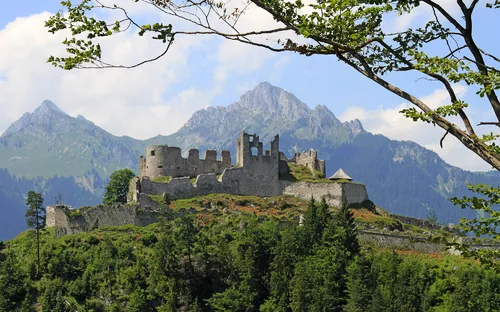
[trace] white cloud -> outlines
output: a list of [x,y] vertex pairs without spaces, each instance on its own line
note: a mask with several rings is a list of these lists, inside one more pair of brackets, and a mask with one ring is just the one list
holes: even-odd
[[[248,73],[262,67],[265,62],[276,57],[276,53],[264,48],[242,43],[237,41],[223,40],[219,46],[213,58],[217,59],[219,65],[215,68],[213,77],[219,84],[225,82],[228,78],[229,73],[232,76]],[[240,33],[273,29],[283,27],[283,25],[275,21],[268,12],[252,4],[247,9],[237,22],[236,27]],[[255,42],[272,46],[276,46],[278,38],[297,38],[291,31],[285,33],[271,34],[255,36],[248,36],[248,38]],[[220,21],[215,20],[211,22],[214,28],[233,33],[235,33]],[[231,8],[240,8],[244,7],[245,0],[230,2],[230,6],[227,11],[231,13]]]
[[[7,112],[0,116],[0,134],[25,112],[34,110],[43,99],[50,99],[70,115],[81,114],[99,126],[117,135],[127,135],[138,138],[147,138],[159,133],[166,134],[172,133],[184,124],[194,111],[211,104],[211,99],[221,93],[229,76],[248,74],[262,68],[266,62],[275,58],[276,54],[261,48],[226,40],[220,40],[213,36],[191,36],[177,37],[166,57],[134,69],[77,70],[65,71],[46,63],[48,55],[65,55],[61,41],[68,35],[62,33],[50,34],[43,25],[52,14],[45,12],[17,19],[0,31],[0,109]],[[136,31],[112,36],[101,41],[104,60],[110,63],[128,65],[156,56],[163,51],[165,45],[146,36],[139,37]],[[166,93],[172,94],[171,88],[174,82],[178,85],[191,80],[190,72],[195,70],[190,55],[196,51],[197,62],[210,59],[213,63],[205,69],[213,73],[214,81],[204,89],[190,87],[171,98],[165,98]],[[265,12],[253,5],[240,20],[238,26],[241,31],[251,30],[256,22],[263,30],[278,24]],[[145,23],[164,20],[165,16],[157,8],[141,3],[129,3],[127,9],[130,14]],[[111,21],[119,18],[116,11],[103,15]],[[275,73],[287,62],[285,58],[276,63]],[[266,36],[258,40],[277,40],[276,36]],[[175,27],[193,27],[181,21]],[[234,1],[234,6],[241,7],[244,1]],[[221,21],[217,21],[216,27],[221,27]]]
[[[166,56],[158,61],[133,69],[99,69],[63,71],[45,62],[49,55],[62,55],[64,51],[61,42],[66,34],[49,34],[43,26],[51,14],[45,11],[44,13],[16,19],[0,31],[0,95],[0,109],[5,113],[0,116],[0,133],[25,112],[32,111],[45,99],[50,99],[70,115],[81,114],[98,125],[116,135],[127,135],[138,138],[146,138],[160,133],[167,134],[175,131],[184,124],[194,111],[206,107],[213,96],[213,92],[190,87],[169,99],[165,99],[164,94],[174,82],[178,83],[189,75],[188,59],[191,49],[209,41],[209,37],[179,37]],[[130,65],[140,60],[158,55],[165,47],[162,43],[138,36],[134,33],[126,33],[113,36],[102,42],[104,58],[114,64]]]
[[[492,168],[472,152],[463,146],[455,137],[448,135],[443,142],[443,148],[439,147],[439,142],[444,134],[444,130],[437,126],[418,121],[417,123],[398,112],[411,106],[407,103],[402,103],[392,108],[380,107],[376,109],[367,109],[355,106],[348,108],[339,118],[344,121],[358,119],[362,122],[364,128],[370,132],[384,135],[391,139],[398,140],[406,140],[413,141],[423,146],[436,152],[448,163],[462,168],[468,170],[489,170]],[[437,89],[431,94],[420,98],[433,109],[449,103],[449,98],[445,89]],[[458,97],[464,96],[467,90],[466,86],[456,84],[453,87]],[[461,126],[461,124],[458,119],[454,118],[450,120]]]

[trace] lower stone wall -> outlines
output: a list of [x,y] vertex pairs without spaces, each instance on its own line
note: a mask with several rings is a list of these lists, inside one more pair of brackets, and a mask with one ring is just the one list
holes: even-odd
[[297,182],[281,181],[283,188],[282,194],[296,196],[302,199],[308,200],[312,197],[318,200],[324,197],[329,205],[338,207],[342,200],[342,187],[340,183],[321,183],[301,182]]
[[325,197],[329,205],[336,207],[340,207],[344,198],[349,204],[361,203],[369,198],[368,196],[365,185],[352,183],[326,183],[304,182],[295,182],[281,181],[283,188],[283,194],[293,195],[303,199],[308,200],[312,197],[319,200],[320,198]]
[[405,224],[408,224],[416,226],[421,228],[425,228],[433,230],[443,230],[447,231],[456,235],[461,235],[460,230],[457,229],[452,227],[446,226],[442,226],[438,224],[434,224],[430,222],[427,220],[421,219],[405,216],[394,214],[390,214],[389,217],[396,219],[400,221]]
[[[146,178],[143,178],[140,185],[140,189],[141,193],[156,195],[162,195],[163,193],[167,193],[170,200],[182,199],[215,193],[223,193],[234,194],[238,193],[238,189],[236,188],[234,183],[220,182],[217,178],[215,174],[204,174],[198,176],[194,186],[188,177],[176,178],[171,179],[168,183],[154,182]],[[226,174],[229,176],[232,174]],[[226,173],[228,169],[224,172]]]
[[47,223],[47,227],[54,227],[54,232],[56,236],[67,234],[90,231],[99,227],[106,226],[116,226],[128,224],[143,226],[156,222],[158,216],[158,212],[153,210],[143,208],[137,205],[114,205],[110,207],[101,205],[93,207],[84,207],[78,210],[79,214],[71,215],[69,210],[63,208],[53,207],[54,209],[47,209],[47,218],[56,221]]
[[365,231],[360,231],[359,236],[360,241],[381,247],[386,248],[401,250],[412,250],[420,252],[427,253],[442,252],[447,250],[446,244],[442,243],[437,243],[430,241],[426,238],[422,237],[415,237],[382,233],[377,232]]
[[369,199],[368,196],[367,192],[366,187],[364,184],[352,183],[341,183],[343,195],[348,204],[361,203],[364,201]]

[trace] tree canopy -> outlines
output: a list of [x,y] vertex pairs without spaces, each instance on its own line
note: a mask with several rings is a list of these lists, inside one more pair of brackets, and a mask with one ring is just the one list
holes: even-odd
[[127,196],[129,188],[130,180],[136,175],[129,169],[122,169],[116,171],[111,174],[109,183],[106,187],[106,192],[103,201],[105,204],[110,205],[116,203],[127,203]]

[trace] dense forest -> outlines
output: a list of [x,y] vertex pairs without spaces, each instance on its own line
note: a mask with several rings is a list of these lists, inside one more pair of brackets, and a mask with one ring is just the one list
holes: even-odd
[[353,212],[345,207],[332,213],[324,202],[310,201],[302,226],[251,214],[229,214],[216,218],[209,215],[173,215],[167,211],[161,221],[146,227],[125,226],[102,228],[89,232],[55,238],[50,228],[43,232],[41,247],[41,265],[37,266],[36,243],[33,231],[26,231],[13,240],[0,244],[0,311],[207,311],[496,311],[500,310],[500,275],[492,270],[455,256],[436,254],[429,255],[378,249],[359,244]]

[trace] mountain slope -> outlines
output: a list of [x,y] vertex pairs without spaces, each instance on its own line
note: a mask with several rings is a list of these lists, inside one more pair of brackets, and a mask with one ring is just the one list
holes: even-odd
[[[143,141],[127,137],[114,136],[80,116],[74,118],[66,114],[49,101],[44,101],[40,107],[32,113],[26,113],[0,137],[0,168],[6,168],[12,174],[31,179],[41,176],[32,187],[42,187],[52,176],[66,177],[66,184],[72,186],[64,192],[77,194],[84,192],[91,194],[88,201],[76,200],[70,205],[86,204],[101,198],[110,173],[121,168],[130,168],[137,171],[137,158],[149,144],[167,144],[181,147],[186,155],[189,148],[197,148],[202,152],[207,149],[229,149],[235,161],[235,142],[242,130],[258,133],[266,145],[273,139],[275,134],[280,133],[280,149],[289,157],[295,152],[313,148],[319,150],[319,157],[326,160],[327,176],[341,167],[357,181],[365,183],[374,202],[391,212],[424,218],[430,210],[435,210],[442,222],[456,222],[460,216],[468,217],[472,213],[455,207],[446,199],[452,196],[462,196],[466,194],[465,182],[500,184],[500,175],[468,172],[447,164],[434,153],[412,142],[391,140],[383,136],[367,133],[359,121],[341,122],[324,106],[319,105],[312,109],[287,91],[264,82],[242,95],[239,101],[227,106],[210,107],[196,112],[178,132],[168,136],[159,136]],[[19,198],[21,193],[4,192],[5,196],[0,201],[0,206],[10,198]]]
[[137,154],[144,148],[140,141],[125,137],[116,137],[103,130],[84,118],[74,118],[66,114],[50,101],[45,101],[32,113],[26,113],[19,120],[12,124],[0,138],[0,168],[7,168],[12,172],[18,175],[33,178],[39,176],[49,177],[54,175],[65,176],[83,176],[90,170],[94,169],[103,177],[109,176],[112,171],[125,167],[132,167],[136,165]]
[[235,153],[235,142],[242,130],[251,133],[258,133],[262,141],[268,144],[278,132],[280,136],[280,146],[282,151],[289,155],[310,147],[319,148],[333,147],[349,142],[360,133],[365,132],[358,120],[346,123],[339,121],[327,107],[319,105],[315,108],[311,109],[292,94],[270,84],[266,82],[262,82],[253,89],[244,94],[239,101],[226,107],[211,107],[195,112],[190,120],[176,133],[162,139],[173,142],[185,150],[192,148],[208,149],[225,147]]

